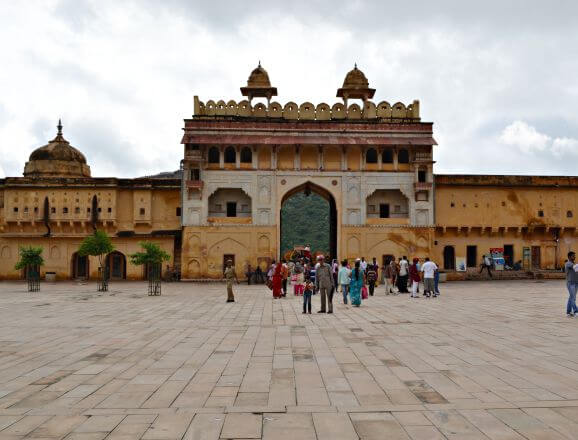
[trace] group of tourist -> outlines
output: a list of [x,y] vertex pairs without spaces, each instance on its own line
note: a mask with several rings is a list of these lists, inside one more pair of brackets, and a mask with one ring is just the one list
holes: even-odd
[[[348,299],[355,308],[361,305],[362,300],[374,295],[378,279],[385,287],[385,295],[396,295],[402,293],[410,293],[409,298],[418,298],[420,283],[423,283],[423,295],[428,298],[439,296],[439,271],[437,265],[426,256],[422,264],[419,258],[413,258],[411,265],[405,255],[397,260],[392,256],[387,258],[383,266],[379,267],[375,257],[369,264],[364,257],[356,259],[352,267],[346,259],[339,264],[334,259],[329,264],[323,255],[319,255],[314,263],[309,256],[288,262],[284,260],[272,263],[266,275],[266,283],[271,290],[275,299],[287,296],[288,282],[292,282],[294,295],[303,295],[303,314],[312,312],[311,298],[315,293],[320,293],[320,309],[317,313],[333,313],[333,296],[336,291],[341,291],[344,304],[348,304]],[[564,269],[569,296],[566,307],[567,317],[578,316],[578,308],[576,304],[576,296],[578,289],[578,265],[575,252],[570,251],[564,265]],[[227,260],[224,272],[227,289],[227,302],[234,302],[233,282],[238,280],[231,260]],[[248,281],[258,271],[252,272],[249,267]],[[263,279],[263,272],[258,268],[259,276]]]
[[[422,264],[418,258],[413,258],[412,263],[404,256],[397,260],[392,256],[387,258],[383,266],[379,266],[375,257],[370,263],[363,257],[356,259],[351,265],[347,259],[338,263],[335,259],[331,261],[321,254],[314,260],[308,255],[293,261],[273,261],[265,276],[265,282],[272,291],[273,298],[278,299],[287,296],[289,283],[293,284],[293,295],[303,296],[303,313],[311,313],[311,299],[314,294],[320,293],[320,309],[317,313],[333,313],[333,297],[336,292],[341,291],[344,305],[350,303],[355,307],[359,307],[364,299],[374,295],[377,284],[385,285],[385,295],[396,295],[400,293],[410,293],[410,298],[418,298],[420,282],[423,286],[424,296],[428,298],[439,296],[439,273],[437,265],[427,257]],[[248,283],[253,275],[258,283],[261,275],[248,269]],[[228,289],[233,280],[231,272],[227,266],[226,273]]]

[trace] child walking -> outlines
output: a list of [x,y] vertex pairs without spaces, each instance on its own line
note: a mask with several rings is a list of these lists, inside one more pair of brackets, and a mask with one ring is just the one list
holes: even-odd
[[305,287],[303,293],[303,314],[307,314],[305,313],[312,314],[311,310],[312,306],[311,304],[311,300],[313,293],[313,285],[311,281],[307,280],[305,284]]

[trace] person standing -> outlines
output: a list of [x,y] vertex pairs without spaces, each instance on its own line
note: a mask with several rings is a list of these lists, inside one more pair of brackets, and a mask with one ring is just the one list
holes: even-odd
[[491,268],[492,262],[490,257],[486,254],[484,254],[482,258],[482,262],[480,272],[479,271],[480,275],[482,273],[484,269],[486,269],[489,276],[491,279],[493,277],[491,272]]
[[375,285],[377,278],[376,266],[375,265],[371,263],[367,265],[366,278],[369,290],[369,295],[373,297],[375,286]]
[[406,256],[404,256],[400,259],[399,266],[398,282],[397,284],[399,293],[408,293],[407,284],[408,286],[409,267],[409,263]]
[[232,267],[232,260],[226,260],[226,267],[224,272],[224,276],[226,281],[227,293],[227,302],[235,302],[233,290],[233,281],[239,282],[238,281],[233,265]]
[[273,267],[272,272],[272,284],[273,298],[277,299],[282,297],[282,263],[280,262]]
[[367,269],[367,262],[366,262],[364,257],[361,257],[360,268],[365,272]]
[[246,274],[247,280],[248,285],[251,285],[251,280],[254,274],[254,273],[252,270],[252,266],[249,264],[248,263],[247,270]]
[[348,303],[348,297],[349,287],[351,279],[351,270],[347,266],[347,260],[343,260],[341,263],[341,267],[338,273],[338,283],[341,287],[343,298],[343,303],[346,304]]
[[333,307],[332,300],[334,287],[334,281],[331,267],[325,263],[325,259],[323,255],[318,256],[319,264],[316,269],[315,276],[317,290],[320,292],[321,308],[317,313],[333,313]]
[[576,295],[578,288],[578,272],[576,271],[575,264],[576,255],[574,251],[570,251],[567,256],[568,258],[564,266],[564,270],[566,275],[566,280],[569,297],[567,303],[567,309],[566,309],[568,317],[575,317],[578,313],[578,309],[576,303]]
[[411,282],[411,293],[410,298],[418,298],[418,288],[420,280],[420,277],[417,263],[419,262],[419,258],[413,258],[413,264],[409,266],[409,278]]
[[[440,295],[439,287],[439,283],[440,275],[439,269],[438,267],[435,271],[434,278],[434,289],[437,297],[438,296]],[[437,268],[437,265],[436,266]]]
[[395,295],[397,294],[395,290],[395,285],[397,270],[397,266],[395,262],[395,257],[392,257],[392,259],[386,261],[385,271],[385,281],[386,295],[394,294]]
[[307,314],[305,313],[311,314],[312,304],[313,285],[312,285],[311,281],[307,281],[305,284],[303,292],[303,314]]
[[423,271],[424,285],[424,293],[426,297],[437,297],[437,294],[435,290],[435,280],[434,282],[435,275],[435,271],[438,269],[436,264],[431,261],[427,256],[424,263],[421,268],[422,273]]
[[364,284],[364,273],[361,267],[361,262],[358,260],[356,260],[354,269],[351,272],[351,277],[350,286],[349,293],[350,291],[351,304],[356,307],[359,307],[361,304],[361,290]]
[[282,283],[283,297],[286,297],[287,293],[287,282],[289,274],[288,267],[284,258],[282,261],[281,273],[282,277]]

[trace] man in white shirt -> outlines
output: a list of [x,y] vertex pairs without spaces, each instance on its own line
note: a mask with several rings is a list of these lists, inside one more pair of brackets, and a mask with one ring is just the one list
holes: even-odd
[[366,273],[367,266],[367,262],[366,262],[364,257],[361,257],[361,259],[360,266],[362,270]]
[[424,282],[424,292],[425,296],[429,298],[430,296],[437,297],[437,293],[435,291],[435,284],[434,282],[435,272],[438,268],[436,264],[426,257],[423,266],[422,264],[421,270],[424,274],[423,278]]

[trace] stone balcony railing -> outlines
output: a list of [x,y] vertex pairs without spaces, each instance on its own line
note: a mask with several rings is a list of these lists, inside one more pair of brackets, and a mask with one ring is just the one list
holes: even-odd
[[187,188],[190,189],[199,189],[199,190],[203,188],[203,181],[201,180],[187,180],[186,183]]
[[433,183],[431,182],[415,182],[414,185],[414,190],[417,191],[427,191],[432,189],[433,185]]

